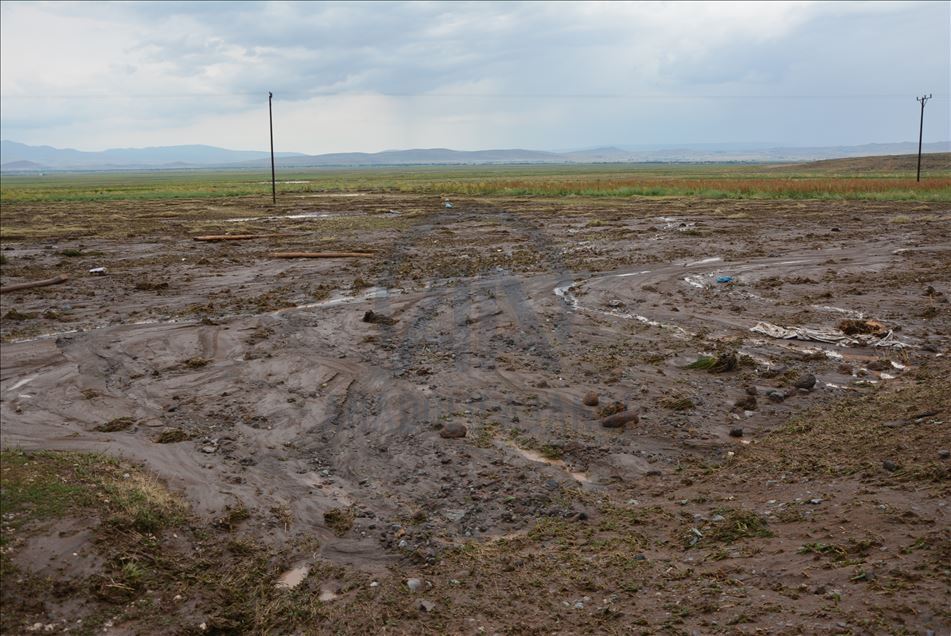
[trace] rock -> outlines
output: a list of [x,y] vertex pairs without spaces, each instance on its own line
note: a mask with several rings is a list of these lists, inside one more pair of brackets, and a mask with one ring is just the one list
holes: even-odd
[[440,437],[447,439],[464,438],[467,434],[467,428],[464,424],[456,422],[452,422],[443,426],[439,433]]
[[738,427],[734,428],[732,428],[729,432],[729,436],[739,438],[743,437],[744,433],[743,429]]
[[586,406],[593,407],[599,405],[599,395],[595,392],[592,391],[585,394],[581,402]]
[[889,472],[893,472],[899,469],[900,467],[898,464],[891,460],[884,460],[882,465],[883,469]]
[[362,319],[363,322],[374,324],[391,325],[397,322],[392,318],[375,312],[371,310],[367,310]]
[[633,411],[623,411],[604,418],[601,421],[602,426],[606,428],[620,428],[629,423],[637,423],[639,419],[637,414]]
[[406,581],[407,588],[412,592],[416,592],[421,588],[423,583],[420,579],[416,578],[411,578]]
[[536,384],[537,389],[538,388],[550,388],[550,385],[544,380],[541,381]]
[[739,399],[735,402],[735,406],[744,410],[753,411],[757,409],[757,401],[754,395],[748,395],[744,397]]
[[429,600],[425,599],[420,599],[418,606],[419,609],[428,613],[433,612],[436,606],[435,603]]
[[803,374],[798,377],[794,383],[794,387],[801,389],[810,390],[814,388],[817,382],[816,377],[812,374]]
[[778,403],[784,401],[786,397],[783,392],[775,390],[767,391],[766,396],[771,400]]
[[747,395],[754,396],[758,394],[758,392],[757,388],[753,385],[750,385],[744,388]]
[[946,449],[942,449],[937,452],[940,459],[947,459],[951,458],[951,450]]
[[606,418],[615,414],[621,413],[628,410],[627,405],[621,402],[616,401],[598,408],[598,416],[602,418]]
[[770,367],[761,371],[760,371],[759,375],[764,378],[769,379],[777,377],[783,374],[787,371],[787,367],[781,365],[776,367]]

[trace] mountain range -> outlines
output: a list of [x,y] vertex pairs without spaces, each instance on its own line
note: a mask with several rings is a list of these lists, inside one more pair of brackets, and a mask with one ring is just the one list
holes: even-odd
[[[559,152],[518,149],[463,151],[440,148],[426,149],[390,150],[374,153],[334,153],[314,155],[283,152],[275,154],[278,168],[322,167],[532,163],[621,163],[644,162],[792,162],[851,157],[908,154],[917,152],[917,143],[901,142],[844,146],[814,147],[787,147],[758,144],[745,144],[605,147]],[[37,172],[63,170],[201,169],[217,168],[240,169],[255,169],[269,166],[269,153],[265,151],[239,151],[204,145],[186,145],[140,148],[120,148],[94,152],[29,145],[3,139],[0,143],[0,172]],[[924,152],[951,152],[951,141],[924,144]]]

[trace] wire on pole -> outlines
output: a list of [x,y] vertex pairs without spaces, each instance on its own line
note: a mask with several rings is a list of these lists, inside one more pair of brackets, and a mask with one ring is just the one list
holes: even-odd
[[916,97],[916,101],[919,101],[921,105],[920,124],[919,131],[919,141],[918,152],[917,167],[916,182],[920,182],[921,170],[922,149],[923,133],[923,115],[926,102],[933,97],[931,93],[920,97]]

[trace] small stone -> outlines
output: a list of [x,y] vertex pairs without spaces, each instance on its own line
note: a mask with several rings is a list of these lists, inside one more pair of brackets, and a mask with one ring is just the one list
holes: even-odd
[[467,428],[463,423],[453,422],[443,426],[439,433],[440,437],[447,439],[464,438],[467,434]]
[[372,581],[369,585],[369,587],[374,588],[378,587],[379,586],[379,582],[375,581]]
[[743,437],[744,433],[743,429],[738,427],[734,427],[736,428],[732,428],[729,432],[729,435],[732,437],[739,438]]
[[422,586],[422,581],[417,578],[411,578],[406,581],[407,588],[412,592],[417,592]]
[[744,388],[747,395],[754,396],[758,394],[758,391],[756,387],[752,385],[750,385]]
[[891,460],[884,460],[882,465],[883,469],[889,472],[893,472],[899,469],[899,465]]
[[538,388],[549,388],[549,384],[544,380],[541,381],[536,384],[537,389]]
[[623,411],[604,418],[601,421],[602,426],[606,428],[621,428],[630,423],[637,423],[639,419],[637,414],[633,411]]
[[808,503],[813,505],[817,505],[821,504],[823,500],[820,498],[813,498],[808,501]]
[[766,394],[771,401],[779,403],[784,401],[786,397],[783,392],[775,390],[769,390]]
[[810,390],[814,388],[817,381],[815,375],[811,374],[803,374],[798,377],[794,383],[794,387],[800,389]]
[[586,406],[593,407],[599,405],[599,395],[595,392],[592,391],[585,394],[581,402]]
[[753,411],[757,409],[757,401],[754,395],[748,395],[739,399],[735,402],[735,406],[744,410],[749,411]]
[[425,599],[421,599],[418,605],[419,609],[428,613],[433,612],[436,606],[434,602]]

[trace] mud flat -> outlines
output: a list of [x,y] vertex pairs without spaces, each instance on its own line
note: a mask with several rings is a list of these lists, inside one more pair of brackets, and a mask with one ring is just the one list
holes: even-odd
[[[179,202],[183,215],[165,228],[108,237],[45,232],[31,237],[27,212],[5,205],[4,220],[19,237],[3,243],[2,286],[68,274],[68,283],[3,294],[0,412],[4,452],[78,451],[116,456],[160,480],[189,510],[189,529],[168,528],[152,539],[185,562],[202,550],[248,541],[273,610],[237,616],[223,611],[222,592],[152,563],[167,576],[116,598],[91,592],[84,582],[112,568],[108,546],[89,537],[83,567],[43,571],[36,541],[68,560],[78,536],[102,534],[96,523],[4,520],[13,576],[68,585],[67,601],[35,582],[32,600],[4,580],[5,632],[61,631],[80,620],[120,632],[306,630],[362,633],[627,632],[629,628],[708,633],[942,633],[949,628],[948,450],[951,259],[951,213],[945,205],[885,202],[455,198],[450,210],[436,197],[371,194],[288,198],[279,208],[252,214],[235,204],[211,221]],[[285,261],[267,258],[274,251],[373,251],[368,258]],[[751,330],[761,323],[844,339],[779,338]],[[843,338],[843,319],[883,325],[866,339]],[[193,235],[267,233],[263,239],[196,244]],[[617,410],[635,411],[639,419],[613,429],[600,423]],[[163,202],[143,202],[135,215],[159,213]],[[165,616],[165,628],[148,627],[156,612]],[[589,392],[598,394],[598,406],[582,404]],[[225,561],[241,564],[237,547]]]

